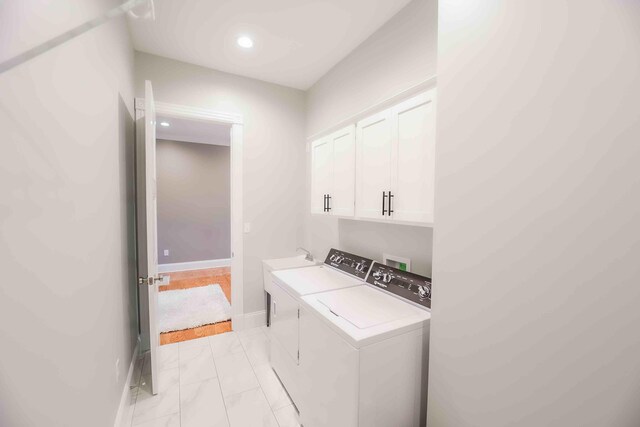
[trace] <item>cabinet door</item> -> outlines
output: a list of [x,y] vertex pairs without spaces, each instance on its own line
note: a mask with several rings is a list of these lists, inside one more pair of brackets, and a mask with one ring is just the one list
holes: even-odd
[[298,360],[298,339],[299,333],[298,304],[296,300],[292,297],[275,282],[272,287],[271,301],[272,301],[271,311],[272,319],[272,337],[277,340],[294,362],[297,364]]
[[331,135],[333,156],[332,167],[333,172],[332,185],[330,191],[330,212],[332,215],[347,216],[354,216],[355,178],[355,126],[351,125]]
[[392,178],[393,196],[392,205],[393,213],[391,217],[395,220],[428,223],[433,223],[434,195],[435,114],[435,89],[410,99],[392,108],[392,136],[394,149]]
[[331,186],[333,172],[332,171],[332,156],[333,158],[332,148],[333,144],[331,138],[327,137],[313,142],[311,146],[312,155],[311,178],[311,212],[325,214],[325,195],[329,194]]
[[356,198],[356,216],[366,218],[382,219],[389,218],[387,214],[383,214],[383,205],[385,210],[388,208],[388,202],[383,197],[383,193],[391,190],[391,158],[392,154],[391,131],[391,110],[387,110],[360,121],[357,125],[356,145],[357,157],[356,171],[357,175]]

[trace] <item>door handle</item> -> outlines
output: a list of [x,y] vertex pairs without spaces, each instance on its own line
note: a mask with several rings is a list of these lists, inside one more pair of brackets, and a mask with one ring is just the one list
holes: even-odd
[[157,283],[160,283],[164,281],[164,276],[160,275],[159,275],[155,277],[139,277],[138,280],[138,284],[141,285],[146,285],[151,286]]
[[327,194],[324,194],[323,197],[323,211],[326,212],[327,212]]
[[332,197],[328,194],[327,197],[327,211],[328,213],[331,209],[330,202]]
[[389,196],[389,205],[388,214],[390,217],[393,212],[394,212],[392,208],[392,198],[395,196],[390,192],[392,191],[387,192],[389,193],[388,198]]
[[276,317],[277,315],[277,308],[276,301],[273,301],[273,316]]
[[386,192],[383,191],[382,196],[382,215],[383,217],[386,213],[385,205],[386,197],[387,197]]

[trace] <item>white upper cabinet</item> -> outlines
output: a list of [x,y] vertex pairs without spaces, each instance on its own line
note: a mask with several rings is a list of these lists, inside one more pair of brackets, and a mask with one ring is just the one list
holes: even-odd
[[315,141],[311,145],[311,153],[312,157],[311,176],[312,181],[311,190],[311,207],[312,213],[325,213],[327,210],[327,196],[330,191],[332,183],[332,167],[333,149],[330,138],[328,137]]
[[392,136],[391,111],[387,110],[360,121],[357,125],[357,133],[356,146],[357,156],[356,215],[363,218],[380,219],[386,217],[388,192],[391,188],[391,170],[393,149],[392,144]]
[[344,128],[328,136],[313,142],[311,146],[312,156],[312,172],[311,209],[313,213],[343,216],[354,216],[355,166],[355,129],[353,125]]
[[391,218],[400,221],[427,223],[433,223],[434,194],[435,118],[435,89],[396,105],[391,111],[392,123],[392,135],[394,156],[392,171],[392,181]]
[[356,143],[357,151],[356,218],[406,223],[429,225],[433,224],[434,186],[435,114],[435,88],[358,122]]
[[312,213],[329,214],[371,220],[429,226],[433,224],[435,149],[435,113],[436,89],[432,89],[359,121],[356,126],[350,126],[312,143]]
[[330,193],[329,206],[331,214],[341,216],[354,216],[355,188],[355,126],[349,126],[331,135],[331,140],[333,144],[333,185]]

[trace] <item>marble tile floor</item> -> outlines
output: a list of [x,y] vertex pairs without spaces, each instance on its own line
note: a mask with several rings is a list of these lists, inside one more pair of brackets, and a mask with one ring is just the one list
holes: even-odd
[[299,427],[297,411],[269,364],[269,330],[265,326],[236,332],[230,332],[162,346],[158,348],[159,392],[155,397],[150,393],[148,355],[138,358],[132,380],[131,400],[123,425],[142,427]]

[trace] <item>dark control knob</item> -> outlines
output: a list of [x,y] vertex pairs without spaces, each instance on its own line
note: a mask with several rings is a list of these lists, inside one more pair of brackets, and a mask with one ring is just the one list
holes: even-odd
[[389,273],[383,273],[383,275],[382,279],[384,283],[390,283],[393,278],[393,276]]
[[339,264],[344,260],[344,256],[339,255],[337,256],[336,257],[335,262]]
[[424,299],[432,297],[431,296],[431,291],[430,287],[421,285],[419,285],[418,290],[418,294],[420,298],[420,299]]
[[373,273],[373,275],[374,279],[378,280],[382,277],[382,273],[378,270],[375,270]]

